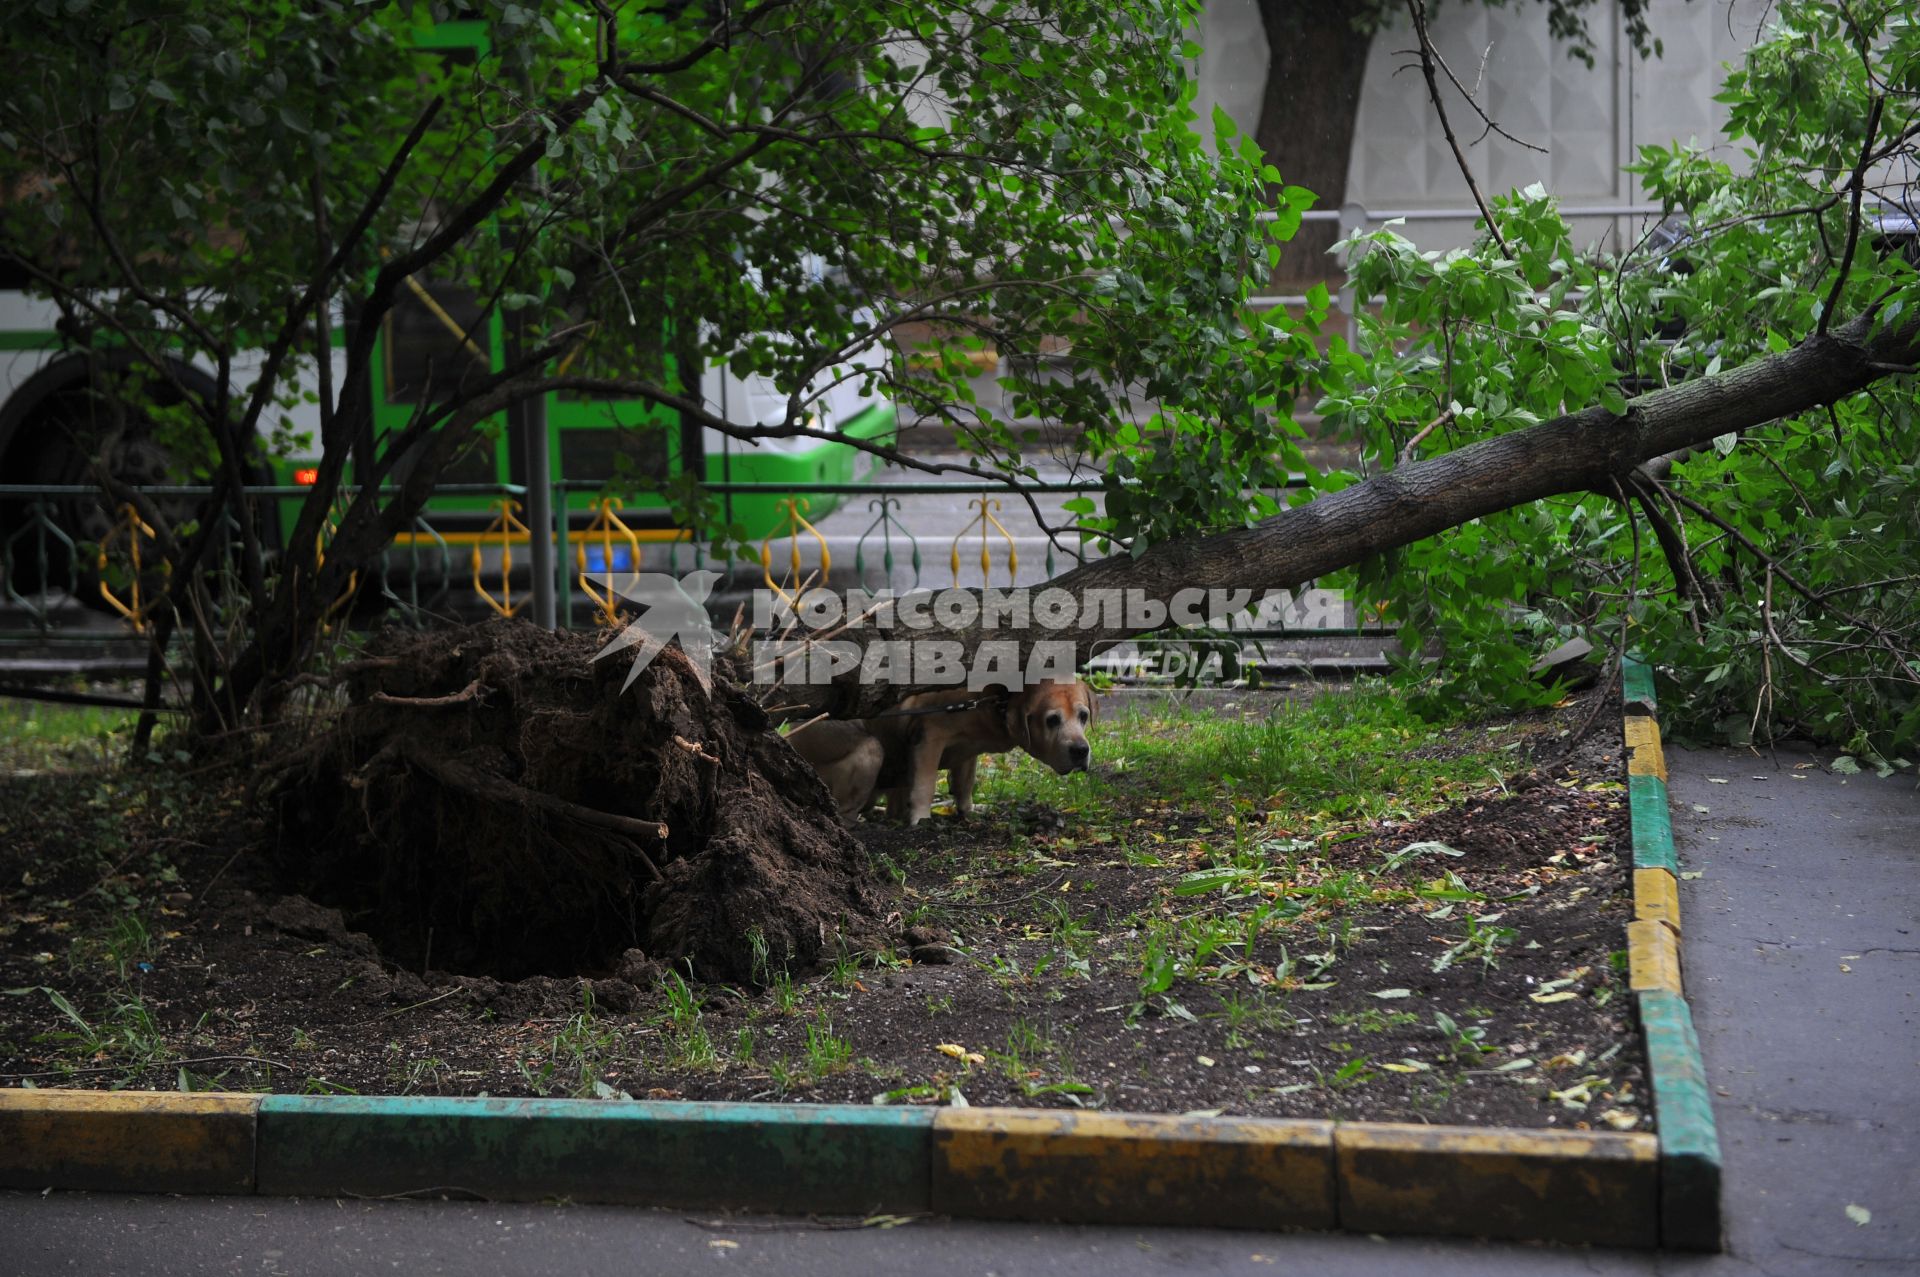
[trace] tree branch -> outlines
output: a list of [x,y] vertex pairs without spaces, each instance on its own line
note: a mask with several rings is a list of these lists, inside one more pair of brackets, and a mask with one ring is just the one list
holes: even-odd
[[1884,96],[1875,94],[1870,108],[1861,154],[1849,183],[1851,195],[1847,238],[1839,270],[1822,310],[1816,331],[1821,336],[1827,332],[1832,316],[1840,302],[1851,268],[1859,235],[1865,176],[1885,101]]
[[1480,191],[1449,121],[1435,73],[1435,53],[1428,28],[1425,0],[1406,0],[1418,39],[1422,71],[1428,87],[1430,97],[1459,170],[1502,255],[1511,259],[1513,253],[1504,238],[1488,204]]

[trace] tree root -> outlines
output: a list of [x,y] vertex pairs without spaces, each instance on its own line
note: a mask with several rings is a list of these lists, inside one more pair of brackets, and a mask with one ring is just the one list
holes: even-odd
[[[502,802],[527,810],[540,812],[634,837],[645,837],[664,843],[669,833],[666,823],[642,820],[583,806],[540,791],[530,789],[498,775],[489,774],[462,763],[432,755],[412,742],[398,742],[398,756],[408,765],[421,769],[447,788],[474,795],[483,801]],[[664,881],[660,868],[637,844],[632,848],[655,882]]]
[[374,691],[367,699],[376,703],[419,708],[441,708],[471,703],[485,696],[488,690],[480,680],[476,679],[459,692],[441,696],[423,697],[400,696],[381,691]]

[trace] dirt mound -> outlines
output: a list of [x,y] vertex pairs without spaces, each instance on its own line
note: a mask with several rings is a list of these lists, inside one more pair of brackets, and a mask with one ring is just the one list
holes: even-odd
[[279,861],[287,888],[339,909],[396,963],[514,979],[533,974],[602,974],[618,968],[633,948],[663,962],[690,959],[701,976],[715,980],[760,980],[783,963],[801,969],[880,943],[885,895],[859,844],[837,821],[829,795],[812,770],[771,729],[761,706],[716,673],[710,695],[678,649],[665,649],[625,692],[626,657],[593,661],[602,639],[499,621],[455,630],[385,632],[346,671],[350,704],[328,734],[273,776],[265,791],[277,817]]

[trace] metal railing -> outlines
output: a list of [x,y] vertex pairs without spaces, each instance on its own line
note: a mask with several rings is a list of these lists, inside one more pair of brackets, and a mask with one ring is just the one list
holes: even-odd
[[[678,576],[703,567],[722,574],[714,593],[723,605],[762,587],[791,597],[803,587],[937,589],[953,585],[1038,585],[1074,563],[1118,550],[1094,534],[1049,535],[1020,498],[1099,495],[1103,486],[1095,480],[1026,482],[1015,486],[985,480],[791,484],[721,483],[705,485],[715,496],[779,496],[782,519],[755,543],[725,554],[702,529],[636,526],[628,509],[600,483],[559,480],[551,484],[556,519],[552,579],[538,580],[528,563],[531,534],[518,512],[527,488],[513,484],[446,484],[441,496],[488,499],[486,511],[424,510],[382,556],[358,569],[327,615],[339,624],[374,615],[418,626],[488,615],[527,616],[539,591],[552,590],[561,626],[608,625],[620,618],[620,599],[605,585],[608,575],[650,570]],[[165,584],[155,573],[156,533],[130,506],[103,507],[100,490],[86,485],[0,485],[0,649],[144,646],[149,613]],[[246,516],[274,542],[286,502],[307,499],[305,487],[265,486],[243,489]],[[241,597],[240,525],[229,512],[228,528],[208,558],[217,597]],[[1356,615],[1346,625],[1247,630],[1249,640],[1382,634],[1380,626]],[[109,533],[94,543],[74,534],[74,512],[85,504],[114,515]],[[149,486],[133,489],[152,499],[206,498],[214,490],[204,486]],[[585,492],[595,497],[586,510],[569,509],[567,497]],[[912,498],[950,498],[916,510]],[[324,557],[332,522],[313,551]],[[926,515],[940,515],[944,528],[925,527]],[[341,500],[357,499],[357,489],[342,487]],[[809,503],[824,498],[825,516]]]

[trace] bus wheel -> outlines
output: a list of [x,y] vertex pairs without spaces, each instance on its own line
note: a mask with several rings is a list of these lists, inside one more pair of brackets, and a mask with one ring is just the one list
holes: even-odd
[[[62,594],[93,610],[117,612],[102,592],[102,582],[124,602],[129,600],[129,518],[122,505],[101,491],[95,495],[55,495],[8,499],[0,513],[0,538],[6,538],[4,565],[13,595],[50,600]],[[132,487],[149,487],[181,482],[174,459],[143,421],[128,422],[108,440],[87,436],[92,404],[83,386],[51,395],[18,434],[3,466],[6,473],[29,485],[93,487],[99,483],[95,459],[116,482]],[[150,598],[166,584],[157,543],[143,536],[140,546],[142,598]],[[192,498],[157,496],[150,499],[170,528],[194,517]],[[102,573],[99,549],[108,544],[111,568]]]

